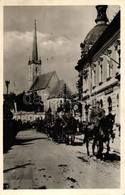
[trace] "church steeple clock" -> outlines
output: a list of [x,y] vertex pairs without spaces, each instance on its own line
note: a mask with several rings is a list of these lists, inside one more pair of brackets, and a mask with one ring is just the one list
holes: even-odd
[[38,59],[38,55],[37,40],[37,34],[36,25],[36,21],[35,19],[34,33],[33,44],[32,53],[32,57],[31,61],[29,58],[28,65],[28,87],[30,88],[36,78],[40,75],[41,75],[41,63],[42,65],[41,59]]

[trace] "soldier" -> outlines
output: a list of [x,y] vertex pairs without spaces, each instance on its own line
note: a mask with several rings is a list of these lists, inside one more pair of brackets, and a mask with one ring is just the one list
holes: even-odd
[[77,130],[77,124],[76,120],[73,116],[72,113],[69,117],[68,121],[67,122],[67,141],[66,141],[68,145],[69,143],[69,136],[71,136],[71,144],[73,144],[75,139],[75,134]]
[[57,115],[55,120],[55,124],[54,135],[54,141],[59,141],[60,138],[61,140],[61,136],[62,130],[63,122],[62,118],[58,115]]
[[95,105],[92,109],[90,115],[90,123],[94,124],[95,127],[98,127],[99,126],[99,122],[102,117],[103,117],[105,113],[104,109],[100,108],[100,103],[98,100]]
[[105,113],[104,109],[100,108],[100,103],[98,100],[95,105],[92,109],[90,115],[90,122],[93,126],[93,138],[94,138],[92,147],[93,153],[93,155],[95,155],[94,148],[95,150],[95,146],[99,137],[99,132],[100,120],[104,117]]

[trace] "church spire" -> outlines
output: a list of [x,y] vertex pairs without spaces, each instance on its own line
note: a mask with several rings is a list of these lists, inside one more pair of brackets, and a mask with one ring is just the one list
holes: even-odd
[[36,25],[36,21],[35,19],[34,32],[33,44],[32,53],[32,59],[30,60],[29,58],[28,65],[35,64],[41,65],[42,62],[41,59],[38,58],[38,54],[37,41],[37,32]]
[[32,62],[37,63],[38,63],[38,55],[37,42],[37,37],[36,24],[36,19],[35,21],[34,34],[33,44],[32,57]]
[[38,54],[37,41],[37,34],[36,25],[36,21],[35,19],[34,34],[33,41],[32,56],[31,61],[29,57],[28,66],[28,81],[29,89],[37,77],[39,77],[41,74],[41,66],[42,62],[40,58],[38,58]]

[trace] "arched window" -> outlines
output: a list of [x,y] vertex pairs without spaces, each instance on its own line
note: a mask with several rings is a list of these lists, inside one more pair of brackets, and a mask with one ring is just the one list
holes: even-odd
[[110,96],[109,96],[107,100],[108,102],[108,107],[109,111],[112,111],[112,100]]
[[37,66],[36,69],[36,75],[38,71],[38,70]]
[[112,76],[113,64],[111,57],[112,59],[112,50],[108,49],[107,60],[107,78],[110,78]]
[[117,94],[116,99],[116,104],[117,102],[116,107],[117,105],[116,110],[116,118],[117,122],[115,123],[120,123],[120,109],[119,106],[120,106],[119,102],[120,104],[119,99],[119,94]]
[[96,105],[95,104],[95,100],[93,98],[92,102],[92,106]]
[[96,85],[97,76],[96,73],[96,64],[93,64],[92,67],[92,84],[94,88]]
[[117,94],[117,109],[119,106],[119,94]]
[[101,98],[100,103],[101,109],[103,106],[103,100]]
[[103,61],[102,63],[103,59],[104,58],[100,57],[98,62],[99,70],[99,82],[100,84],[103,80],[102,76],[103,74],[103,70],[102,65]]

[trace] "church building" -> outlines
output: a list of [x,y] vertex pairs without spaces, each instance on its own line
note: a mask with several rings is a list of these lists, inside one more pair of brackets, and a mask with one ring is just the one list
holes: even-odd
[[41,58],[38,58],[37,36],[36,22],[35,20],[34,34],[33,43],[32,54],[32,58],[28,63],[28,92],[37,92],[38,95],[42,97],[41,98],[44,104],[44,111],[47,111],[50,107],[53,112],[56,112],[58,107],[60,107],[64,102],[65,98],[70,99],[71,95],[71,91],[67,85],[66,84],[64,80],[60,80],[56,72],[57,71],[48,72],[44,74],[41,74],[42,61]]

